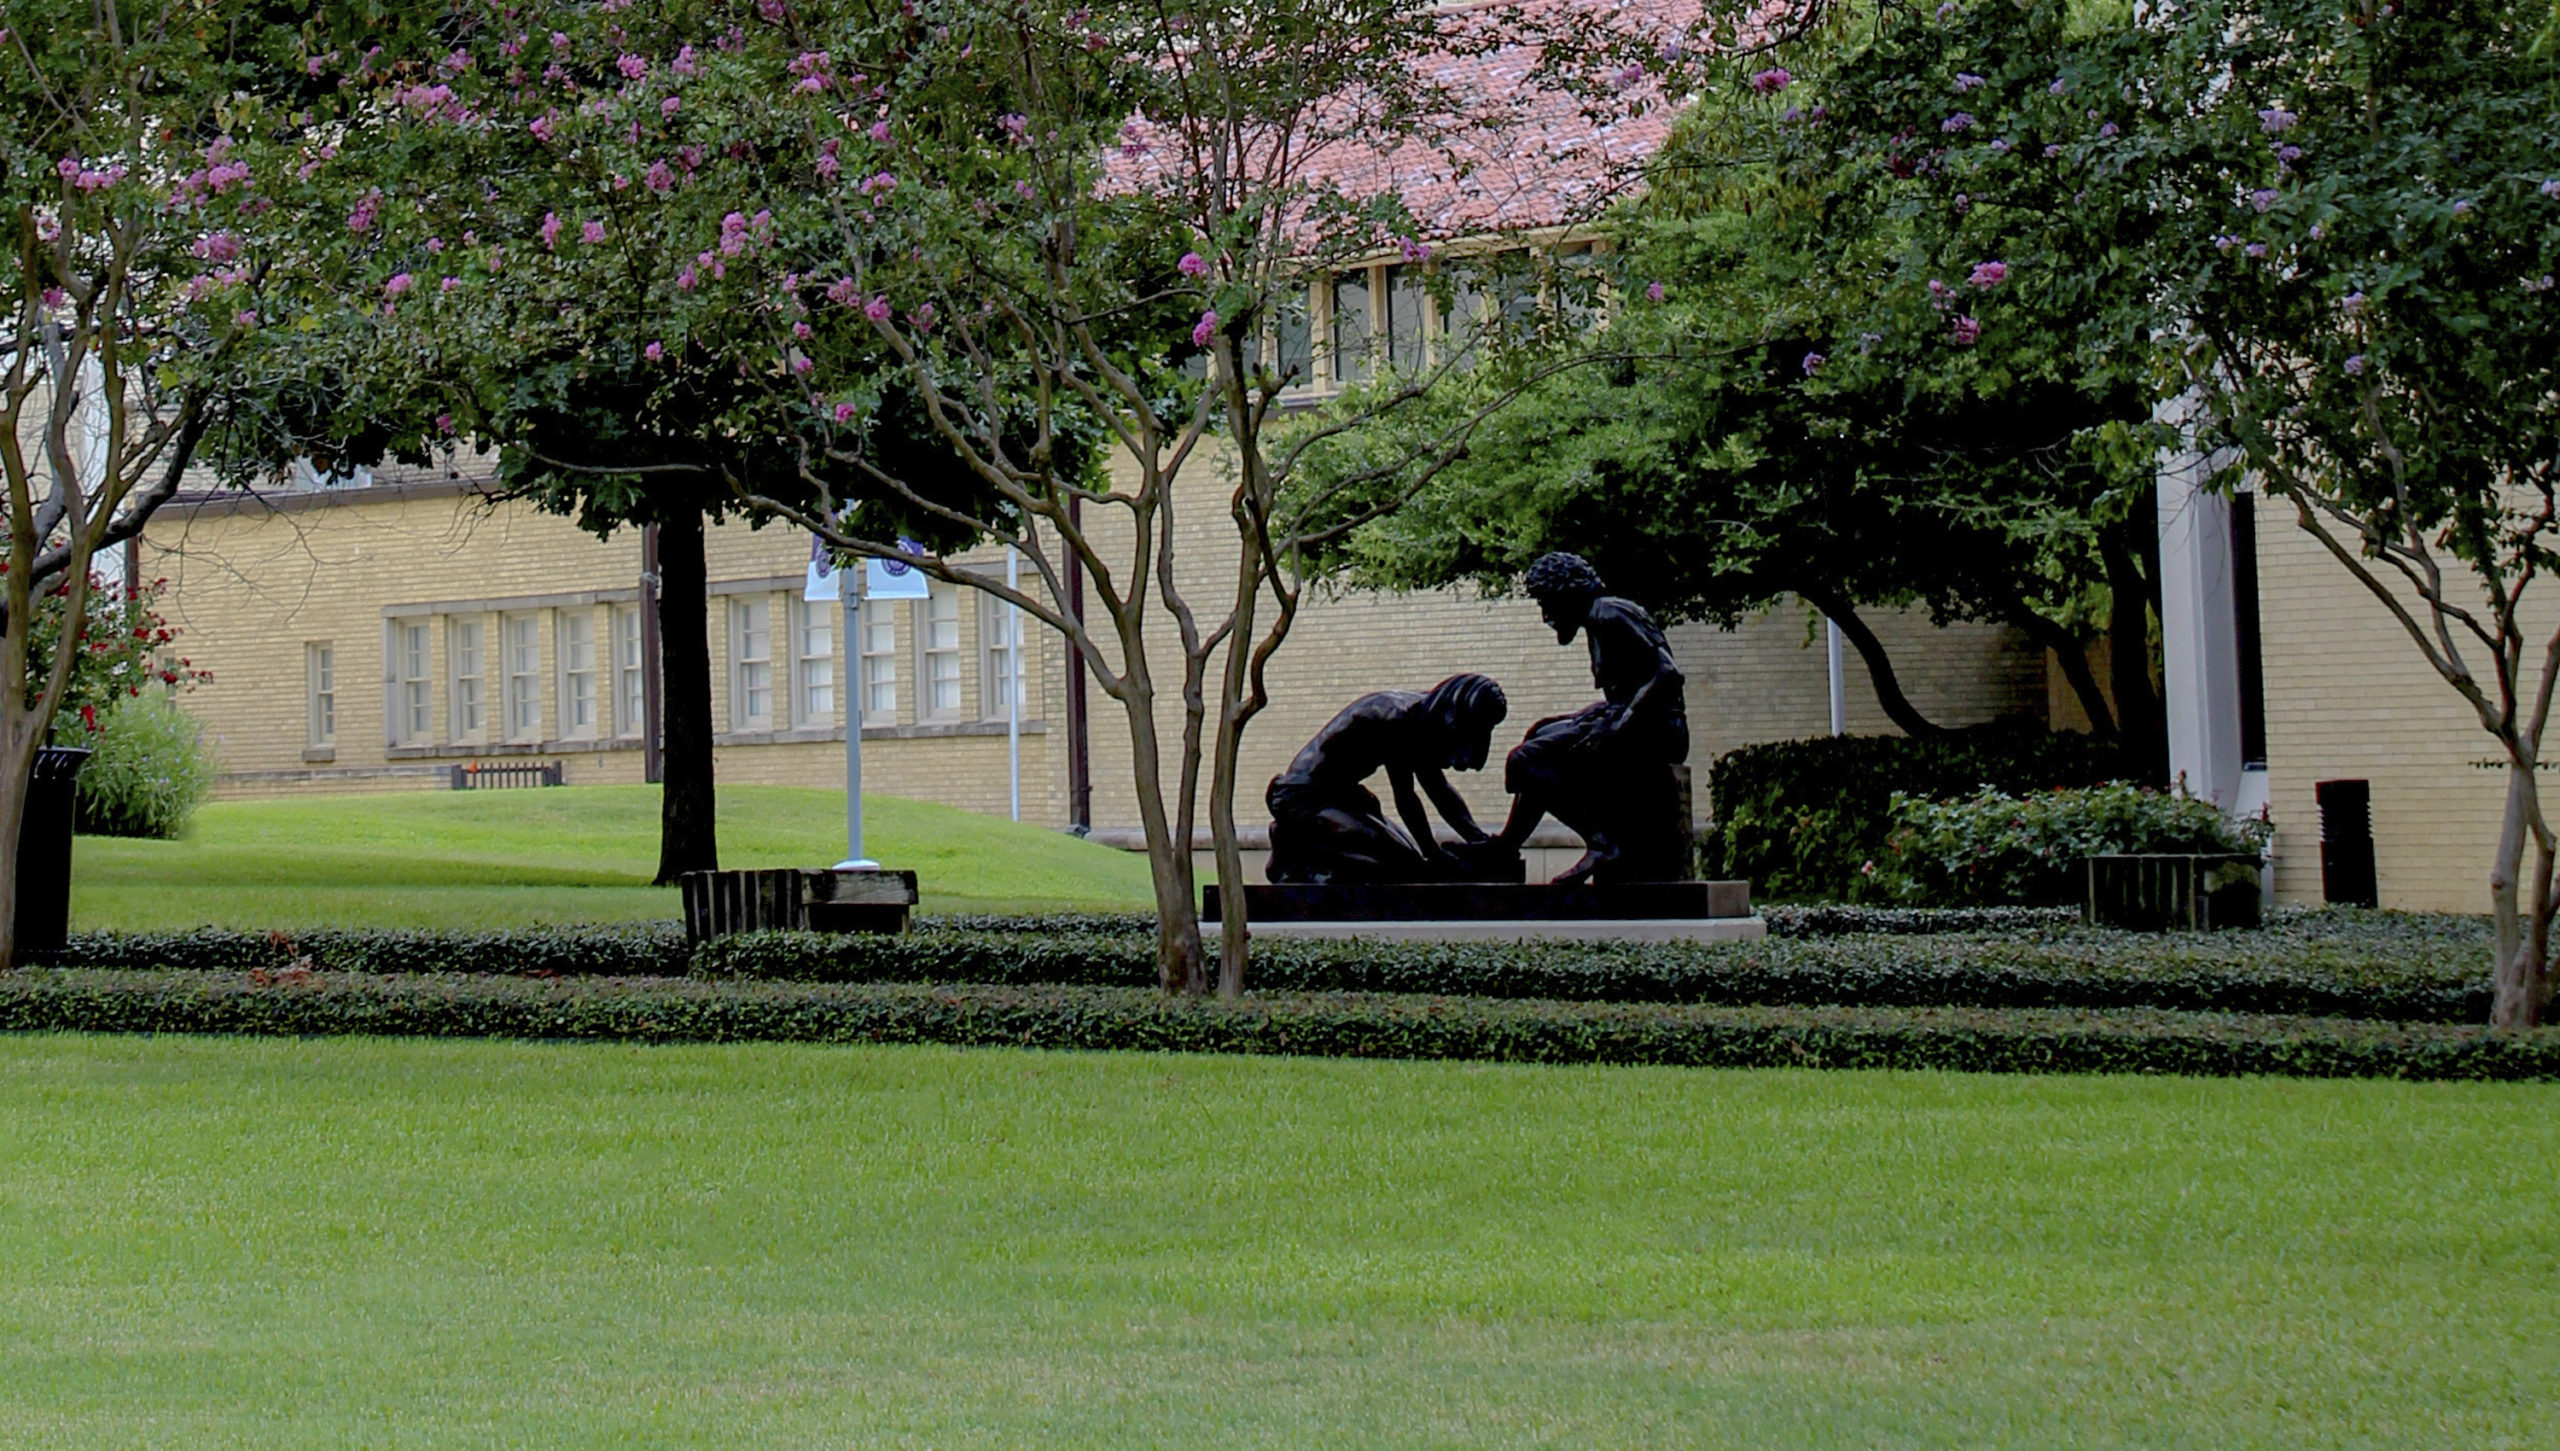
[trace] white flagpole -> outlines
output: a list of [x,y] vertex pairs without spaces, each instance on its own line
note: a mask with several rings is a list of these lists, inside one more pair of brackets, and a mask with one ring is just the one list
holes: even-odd
[[836,865],[836,870],[876,870],[879,864],[865,856],[862,795],[861,734],[862,703],[859,693],[859,591],[854,582],[859,576],[855,570],[839,568],[838,572],[843,611],[845,674],[843,694],[845,720],[847,799],[846,814],[848,849],[847,858]]
[[[1021,821],[1021,779],[1020,730],[1023,681],[1020,607],[1008,601],[1008,707],[1007,728],[1009,759],[1011,820]],[[1008,545],[1006,582],[1009,589],[1018,589],[1018,550]]]

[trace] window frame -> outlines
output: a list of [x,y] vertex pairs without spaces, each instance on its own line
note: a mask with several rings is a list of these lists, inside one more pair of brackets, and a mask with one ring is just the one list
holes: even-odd
[[[456,744],[484,744],[487,740],[490,709],[488,632],[485,617],[474,615],[445,616],[449,738]],[[478,638],[466,647],[463,641],[465,631],[476,632]],[[466,719],[466,708],[478,712],[477,721]],[[465,692],[465,682],[476,688]]]
[[612,729],[617,739],[638,739],[645,734],[647,706],[647,665],[641,607],[637,604],[616,604],[611,607],[612,659]]
[[[958,586],[939,581],[930,583],[926,599],[911,601],[917,667],[916,719],[920,721],[950,721],[966,718],[967,706],[960,596]],[[947,709],[938,703],[935,689],[944,682],[934,674],[937,658],[948,658],[953,702]],[[951,627],[950,644],[947,648],[936,648],[931,627],[945,622]],[[933,607],[946,601],[950,607],[948,618],[936,617]]]
[[[787,595],[791,650],[791,723],[795,730],[821,730],[833,727],[840,719],[840,688],[836,642],[842,632],[834,617],[842,612],[840,601],[807,601],[797,590]],[[828,644],[822,652],[812,653],[807,649],[812,629],[824,629]],[[822,709],[812,704],[809,696],[819,688],[827,692],[827,703]],[[826,674],[823,682],[812,678],[820,669]]]
[[391,632],[394,649],[392,698],[397,717],[391,733],[394,744],[405,747],[434,745],[433,686],[435,663],[432,620],[425,617],[394,618]]
[[333,640],[305,641],[306,683],[306,749],[333,750],[335,745],[336,677]]
[[[771,732],[774,728],[773,698],[774,682],[772,595],[765,594],[740,594],[728,596],[728,725],[730,733]],[[762,610],[762,654],[754,656],[747,655],[749,612]],[[765,709],[760,714],[752,709],[754,693],[761,688]],[[750,684],[755,666],[763,670],[761,687]]]
[[[979,693],[981,718],[990,721],[1007,720],[1006,695],[1014,683],[1021,683],[1027,696],[1028,676],[1027,661],[1011,681],[997,665],[995,656],[1003,654],[1009,658],[1019,644],[1020,629],[1014,627],[1016,611],[1010,604],[990,598],[979,600]],[[999,636],[1012,636],[1010,643],[999,643]],[[1027,709],[1021,712],[1022,719],[1028,719]]]
[[[596,628],[596,612],[592,607],[554,610],[554,685],[558,707],[560,740],[596,740],[603,736],[603,701],[599,688],[600,654]],[[581,622],[586,626],[586,669],[578,669],[573,651],[575,630]],[[587,719],[582,723],[577,719],[577,707],[583,703]],[[583,701],[576,689],[583,682]]]
[[[541,611],[530,611],[501,614],[503,740],[510,743],[536,743],[541,742],[544,716],[542,696],[544,673],[541,655]],[[520,668],[518,630],[522,627],[536,655],[530,668]],[[530,726],[519,728],[519,719],[530,714]]]
[[[857,607],[860,718],[863,725],[895,725],[901,720],[897,612],[894,601],[864,600]],[[875,687],[886,685],[887,706],[875,708],[872,702]]]

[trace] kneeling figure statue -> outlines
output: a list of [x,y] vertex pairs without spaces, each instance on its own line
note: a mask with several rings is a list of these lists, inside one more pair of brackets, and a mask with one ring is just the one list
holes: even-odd
[[[1443,773],[1445,769],[1478,770],[1487,762],[1492,732],[1507,715],[1507,702],[1498,683],[1482,675],[1461,673],[1424,692],[1380,691],[1356,699],[1323,728],[1269,785],[1265,798],[1273,816],[1267,878],[1281,884],[1379,884],[1469,879],[1477,854],[1468,847],[1489,841]],[[1437,843],[1415,789],[1417,784],[1464,843],[1456,854]],[[1386,818],[1377,797],[1360,783],[1383,767],[1405,828]]]

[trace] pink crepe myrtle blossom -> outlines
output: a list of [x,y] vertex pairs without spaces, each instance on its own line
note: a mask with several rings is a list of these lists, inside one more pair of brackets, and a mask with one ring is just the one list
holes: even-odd
[[244,309],[235,313],[232,320],[235,327],[243,331],[255,328],[259,320],[259,314],[254,310]]
[[2116,123],[2110,121],[2101,125],[2096,135],[2103,139],[2115,137],[2120,133],[2120,129]]
[[2263,131],[2268,134],[2280,134],[2292,128],[2299,119],[2298,114],[2278,106],[2258,111],[2257,115]]
[[2366,371],[2367,363],[2366,355],[2359,353],[2345,359],[2342,366],[2345,372],[2351,376],[2360,376]]
[[61,226],[58,218],[53,213],[41,211],[35,214],[34,225],[36,234],[39,240],[48,243],[58,239],[61,234]]
[[2473,209],[2472,203],[2467,199],[2461,199],[2454,202],[2451,209],[2452,215],[2458,217],[2467,216]]
[[644,182],[650,191],[662,195],[671,191],[675,184],[675,173],[664,159],[654,160],[644,175]]
[[690,78],[698,73],[697,51],[690,43],[682,45],[670,66],[671,71],[676,75]]
[[537,234],[547,250],[556,250],[558,240],[563,224],[554,212],[547,211],[542,222],[537,229]]
[[891,317],[894,311],[884,294],[874,296],[865,303],[863,310],[866,317],[875,323],[886,323]]
[[780,24],[785,18],[786,8],[783,0],[758,0],[758,11],[761,17],[769,23]]
[[1979,338],[1982,328],[1978,320],[1969,315],[1960,315],[1952,319],[1950,326],[1950,338],[1958,346],[1972,346]]
[[699,281],[696,266],[690,262],[681,267],[675,279],[675,285],[680,291],[689,292],[696,290]]
[[370,231],[378,215],[382,202],[381,194],[378,189],[369,192],[356,203],[345,219],[345,226],[349,232],[361,235]]
[[1186,252],[1177,263],[1177,270],[1182,276],[1196,278],[1203,276],[1208,270],[1208,263],[1196,252]]
[[1008,113],[998,118],[1000,128],[1004,131],[1009,140],[1018,145],[1028,144],[1028,119],[1020,114]]
[[937,314],[936,306],[928,301],[909,313],[908,319],[912,327],[919,332],[930,332]]
[[671,95],[662,100],[659,107],[659,111],[662,119],[672,119],[680,112],[683,104],[681,97]]
[[[220,230],[198,240],[190,249],[192,255],[203,260],[218,262],[236,261],[241,254],[241,240],[236,233]],[[44,231],[40,225],[39,236],[44,237]]]
[[2063,147],[2058,143],[2048,143],[2043,149],[2043,157],[2048,160],[2058,159],[2063,154]]
[[627,81],[638,82],[646,78],[648,71],[648,62],[644,57],[631,53],[624,53],[618,57],[616,64],[619,71]]
[[1999,286],[2005,281],[2008,271],[2006,263],[1997,259],[1977,264],[1972,268],[1967,279],[1969,284],[1979,289],[1989,289]]
[[849,276],[840,278],[825,289],[825,295],[827,299],[841,306],[853,307],[860,297],[857,281]]
[[894,190],[898,184],[895,176],[889,172],[883,171],[872,176],[861,183],[858,189],[863,196],[870,196],[889,193]]
[[440,433],[451,434],[454,430],[454,419],[450,413],[440,413],[435,420],[436,427]]
[[807,355],[795,352],[790,358],[789,371],[796,376],[806,376],[813,371],[814,363]]
[[1803,373],[1810,378],[1827,360],[1827,355],[1819,352],[1808,352],[1804,357],[1801,364]]
[[1985,77],[1971,72],[1959,72],[1954,79],[1954,88],[1960,93],[1967,93],[1979,88],[1987,83]]
[[2250,192],[2249,202],[2253,211],[2263,213],[2269,210],[2280,198],[2280,193],[2272,189],[2261,188]]
[[643,348],[643,355],[645,359],[653,363],[663,360],[665,350],[662,341],[652,340]]
[[1203,313],[1192,331],[1191,337],[1195,346],[1206,347],[1216,332],[1219,322],[1219,315],[1214,310]]
[[1019,198],[1025,201],[1031,201],[1034,196],[1034,190],[1027,180],[1017,179],[1013,184],[1013,188]]
[[837,402],[832,409],[832,420],[839,425],[850,424],[858,415],[858,410],[854,404],[849,402]]
[[800,341],[808,341],[812,335],[812,330],[809,324],[804,320],[793,322],[791,329],[794,339]]
[[1951,300],[1951,290],[1942,279],[1931,278],[1926,285],[1932,306],[1941,310],[1948,306]]
[[445,293],[450,293],[460,288],[464,284],[459,276],[447,275],[441,279],[440,290]]
[[2366,303],[2366,295],[2360,290],[2355,290],[2343,297],[2340,304],[2342,312],[2351,317],[2359,315]]
[[599,244],[605,240],[606,232],[605,225],[600,221],[590,220],[581,224],[581,237],[583,242],[590,245]]
[[2540,195],[2549,198],[2560,198],[2560,178],[2554,178],[2543,181],[2537,189]]
[[556,127],[556,116],[552,113],[547,112],[527,123],[527,130],[539,140],[547,143],[554,139]]
[[2239,245],[2241,240],[2237,235],[2225,233],[2216,235],[2211,239],[2217,249],[2226,252]]
[[57,285],[44,288],[40,295],[43,303],[47,308],[59,308],[65,306],[68,300],[66,291]]
[[885,145],[889,143],[891,138],[891,124],[886,118],[874,121],[868,129],[869,138],[874,144]]
[[1940,129],[1944,134],[1956,134],[1968,130],[1977,124],[1976,119],[1971,113],[1960,111],[1947,117],[1941,122]]
[[1433,252],[1429,244],[1408,237],[1396,239],[1400,253],[1406,262],[1418,262],[1427,261]]
[[1748,84],[1751,90],[1760,94],[1774,94],[1787,88],[1794,79],[1791,72],[1783,68],[1770,68],[1756,72],[1749,77]]
[[2245,255],[2253,259],[2261,259],[2268,255],[2267,245],[2263,243],[2253,242],[2246,245],[2243,250]]
[[1663,302],[1665,295],[1665,284],[1659,280],[1650,281],[1643,292],[1649,302],[1658,303]]
[[414,287],[414,279],[410,273],[404,271],[392,275],[385,283],[384,292],[387,297],[396,298],[407,294]]

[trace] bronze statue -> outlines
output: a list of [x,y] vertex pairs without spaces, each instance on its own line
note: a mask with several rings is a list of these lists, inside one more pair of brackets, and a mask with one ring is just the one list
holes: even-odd
[[[1462,858],[1437,843],[1415,789],[1417,784],[1465,844],[1489,842],[1443,774],[1445,769],[1480,770],[1488,758],[1492,732],[1508,713],[1500,685],[1483,675],[1460,674],[1423,693],[1384,690],[1360,697],[1333,718],[1270,784],[1265,797],[1273,816],[1267,877],[1272,883],[1396,883],[1465,879],[1475,854]],[[1360,783],[1383,767],[1405,828],[1387,819],[1377,798]]]
[[1524,582],[1562,645],[1584,632],[1601,701],[1572,714],[1537,721],[1506,760],[1506,785],[1515,798],[1510,817],[1492,844],[1515,851],[1547,813],[1581,836],[1589,848],[1581,860],[1554,880],[1559,883],[1684,880],[1692,875],[1682,793],[1674,770],[1689,753],[1683,681],[1664,636],[1644,608],[1608,594],[1597,572],[1577,554],[1550,553],[1533,562]]

